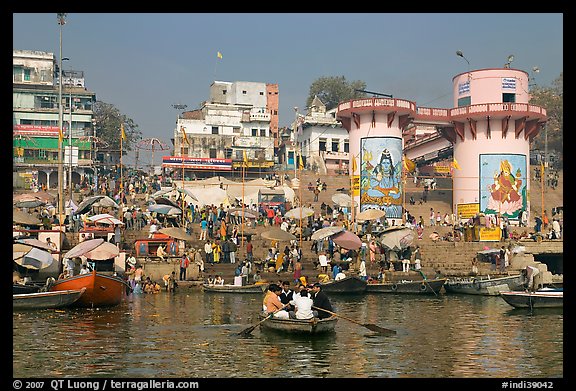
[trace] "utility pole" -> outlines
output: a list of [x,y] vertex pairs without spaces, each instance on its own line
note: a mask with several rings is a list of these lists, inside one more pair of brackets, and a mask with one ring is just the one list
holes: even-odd
[[59,125],[58,158],[58,209],[60,226],[63,222],[64,203],[63,188],[63,147],[63,138],[60,136],[63,132],[63,118],[62,95],[62,27],[66,22],[66,13],[57,13],[58,24],[60,25],[59,44],[59,99],[58,103],[59,111],[58,121]]

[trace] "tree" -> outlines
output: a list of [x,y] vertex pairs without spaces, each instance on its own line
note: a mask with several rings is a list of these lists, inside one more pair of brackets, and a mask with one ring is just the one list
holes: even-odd
[[131,151],[135,141],[141,139],[142,135],[134,121],[123,114],[113,105],[100,101],[96,101],[93,106],[94,118],[96,122],[96,136],[100,138],[108,144],[110,150],[115,151],[120,151],[121,124],[124,124],[124,129],[127,139],[122,141],[122,147],[123,151]]
[[[536,86],[531,92],[531,96],[530,103],[539,106],[544,107],[547,111],[548,120],[546,125],[548,148],[549,151],[562,151],[563,147],[563,72],[554,81],[550,87],[546,87]],[[545,132],[541,131],[535,138],[533,142],[532,148],[543,150],[545,149]]]
[[343,75],[338,77],[322,77],[314,81],[311,85],[309,91],[309,95],[306,102],[306,107],[310,107],[311,103],[316,95],[326,107],[327,111],[336,107],[341,102],[353,99],[361,98],[366,96],[366,94],[356,90],[364,90],[366,87],[366,83],[359,80],[348,83]]

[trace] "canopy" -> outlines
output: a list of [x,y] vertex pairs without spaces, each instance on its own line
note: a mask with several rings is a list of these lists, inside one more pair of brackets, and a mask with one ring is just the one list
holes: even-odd
[[37,239],[33,238],[23,238],[25,239],[20,239],[16,240],[16,243],[24,244],[27,245],[41,249],[49,251],[53,250],[51,246],[46,242],[43,242]]
[[[39,270],[48,267],[53,263],[54,259],[51,253],[47,251],[34,247],[23,245],[15,244],[13,248],[13,258],[16,263],[26,268],[30,269]],[[30,248],[26,251],[19,251],[27,249],[26,247]]]
[[184,229],[177,227],[164,227],[166,228],[161,228],[158,232],[162,233],[173,238],[186,241],[193,241],[196,239],[192,236],[187,234],[185,229]]
[[375,220],[386,216],[385,212],[379,209],[368,209],[359,213],[356,217],[356,219],[362,221]]
[[401,226],[398,228],[392,227],[388,228],[382,232],[377,240],[381,245],[391,250],[396,250],[394,251],[402,250],[408,248],[413,244],[414,236],[414,232],[412,229]]
[[109,207],[118,208],[118,204],[114,200],[107,196],[103,195],[99,195],[86,198],[78,205],[78,207],[74,213],[77,215],[86,213],[90,211],[93,206]]
[[14,206],[20,208],[33,208],[41,206],[46,205],[46,202],[36,198],[32,199],[26,199],[18,201],[14,203]]
[[[332,201],[337,205],[340,207],[350,207],[352,202],[352,201],[351,197],[347,194],[343,193],[336,193],[332,195]],[[354,202],[354,206],[357,206],[357,202],[355,200]]]
[[232,208],[228,210],[228,213],[232,216],[242,217],[246,218],[253,219],[259,218],[258,217],[255,212],[251,210],[246,208],[243,211],[242,208]]
[[361,239],[357,235],[350,231],[343,231],[332,236],[332,238],[334,243],[345,249],[352,250],[356,250],[360,248],[362,244]]
[[113,258],[119,255],[119,248],[112,243],[105,241],[93,249],[82,255],[88,259],[95,260],[105,260]]
[[30,214],[23,211],[17,210],[13,210],[13,222],[17,224],[26,225],[41,225],[42,223],[38,218]]
[[308,217],[314,215],[314,210],[310,208],[304,207],[300,207],[292,209],[285,213],[284,217],[288,218],[303,219]]
[[277,227],[273,227],[261,233],[261,237],[265,239],[279,241],[287,241],[296,240],[297,238],[296,236]]
[[157,204],[153,204],[148,206],[148,211],[153,212],[160,214],[169,215],[177,215],[182,213],[182,209],[175,207],[171,205]]
[[79,257],[92,250],[104,242],[104,238],[98,238],[94,239],[91,239],[81,242],[68,251],[64,256],[65,259]]
[[179,208],[182,206],[168,198],[164,197],[158,197],[154,199],[157,205],[166,205],[178,208]]
[[124,223],[120,220],[109,214],[97,214],[99,215],[90,216],[88,219],[91,221],[109,225],[123,225]]
[[339,226],[329,226],[320,229],[314,232],[311,237],[312,240],[321,240],[343,231],[345,227]]

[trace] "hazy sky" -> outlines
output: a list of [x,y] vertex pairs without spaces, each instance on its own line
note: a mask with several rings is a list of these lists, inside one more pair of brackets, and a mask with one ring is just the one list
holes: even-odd
[[[172,104],[186,104],[188,110],[197,108],[209,95],[209,87],[214,80],[275,83],[279,85],[279,126],[288,126],[294,118],[294,106],[303,114],[310,85],[320,77],[343,76],[349,81],[365,81],[367,90],[388,94],[415,102],[417,106],[452,108],[452,78],[459,73],[476,69],[502,67],[510,54],[515,56],[511,67],[529,72],[536,66],[541,70],[534,76],[537,84],[548,87],[563,72],[563,13],[555,13],[277,13],[69,13],[63,29],[63,57],[71,58],[62,67],[84,71],[86,88],[96,93],[97,99],[112,104],[138,124],[144,138],[157,137],[170,145],[178,113]],[[59,27],[55,13],[15,13],[13,17],[13,49],[47,51],[59,55]],[[460,49],[471,65],[455,54]],[[217,58],[217,52],[222,52],[222,59]]]

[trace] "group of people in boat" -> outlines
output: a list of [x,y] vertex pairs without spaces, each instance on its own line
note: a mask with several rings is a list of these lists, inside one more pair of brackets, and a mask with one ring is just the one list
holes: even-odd
[[322,292],[320,283],[306,284],[299,282],[295,290],[290,289],[290,281],[284,281],[280,283],[271,283],[268,287],[266,294],[263,300],[263,311],[269,315],[272,314],[273,317],[281,319],[311,319],[315,317],[319,319],[329,318],[334,310],[330,301],[326,294]]

